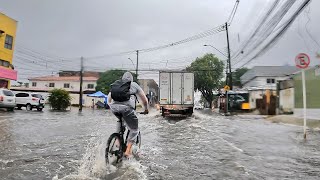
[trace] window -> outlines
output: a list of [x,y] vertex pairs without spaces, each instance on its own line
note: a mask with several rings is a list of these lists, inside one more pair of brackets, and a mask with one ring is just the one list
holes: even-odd
[[267,79],[267,84],[274,84],[275,83],[275,79]]
[[32,94],[32,98],[33,97],[40,99],[43,99],[42,95],[40,94]]
[[89,89],[93,89],[94,88],[94,84],[88,84],[87,87]]
[[27,93],[18,93],[14,96],[19,97],[29,97],[29,94]]
[[13,37],[7,34],[5,39],[5,43],[4,47],[7,49],[8,49],[12,50],[13,42]]
[[9,62],[4,60],[0,60],[0,66],[6,67],[10,67],[10,63]]
[[11,91],[5,90],[3,90],[3,94],[6,96],[14,96],[14,95]]
[[32,82],[32,87],[36,87],[37,85],[37,83],[36,82]]
[[55,87],[55,83],[49,83],[49,87]]
[[64,83],[64,88],[70,88],[70,84],[68,83]]

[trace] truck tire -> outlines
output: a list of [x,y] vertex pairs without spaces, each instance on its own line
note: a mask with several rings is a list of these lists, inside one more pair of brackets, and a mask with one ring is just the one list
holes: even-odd
[[165,117],[165,109],[164,108],[160,108],[163,110],[161,112],[162,114],[161,113],[162,117]]
[[193,112],[193,108],[191,108],[193,107],[189,108],[187,114],[188,116],[192,116]]

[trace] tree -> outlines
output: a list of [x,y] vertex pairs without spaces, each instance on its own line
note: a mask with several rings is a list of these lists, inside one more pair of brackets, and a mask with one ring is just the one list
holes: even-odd
[[218,59],[215,55],[211,54],[207,54],[202,57],[197,59],[193,62],[191,64],[188,68],[187,66],[187,71],[189,71],[194,72],[195,78],[194,87],[195,85],[195,90],[199,90],[202,94],[202,95],[210,105],[210,109],[212,105],[211,103],[214,99],[214,96],[213,91],[221,87],[221,80],[223,77],[224,63]]
[[[97,82],[96,91],[101,91],[105,94],[108,94],[110,90],[111,84],[115,81],[121,79],[123,75],[126,71],[124,70],[110,70],[101,74],[100,77]],[[136,77],[135,73],[132,73],[133,77],[135,82],[136,80],[135,76]]]
[[242,83],[241,82],[240,77],[248,71],[249,69],[245,67],[238,69],[232,73],[233,79],[233,85],[236,86],[242,87]]
[[54,110],[64,110],[71,105],[71,97],[68,91],[67,91],[63,89],[52,89],[54,90],[50,91],[50,95],[48,100],[51,106]]

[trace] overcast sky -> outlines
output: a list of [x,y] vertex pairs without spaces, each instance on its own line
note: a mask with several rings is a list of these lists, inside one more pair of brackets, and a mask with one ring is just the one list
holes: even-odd
[[[89,57],[153,47],[171,43],[188,37],[225,23],[234,5],[235,0],[128,0],[92,0],[88,1],[82,0],[0,0],[0,11],[18,21],[18,28],[16,40],[17,47],[16,57],[13,61],[18,71],[18,78],[22,80],[28,77],[47,74],[54,70],[79,69],[79,60],[81,56],[85,57],[85,65],[88,70],[92,69],[101,70],[109,68],[134,68],[129,58],[135,63],[136,55],[132,54],[119,56],[110,56],[93,60]],[[199,40],[157,51],[139,54],[140,69],[153,68],[182,68],[196,58],[208,53],[215,53],[220,59],[227,59],[212,48],[203,46],[203,44],[210,44],[226,53],[226,35],[224,31],[215,35]],[[247,66],[262,65],[294,65],[294,58],[300,51],[310,54],[313,64],[320,64],[320,59],[315,58],[316,52],[320,52],[319,48],[306,32],[307,13],[302,13],[278,43],[267,53],[253,61]],[[236,52],[238,48],[255,26],[261,16],[274,0],[240,0],[238,10],[230,29],[230,43],[232,52]],[[320,12],[316,7],[320,7],[320,1],[313,0],[306,11],[309,15],[311,20],[307,27],[313,37],[320,42],[320,26],[319,22]],[[68,62],[59,60],[55,63],[49,62],[46,67],[37,65],[32,62],[32,58],[24,53],[30,53],[30,49],[41,53],[52,58],[56,56],[73,59]],[[156,74],[148,72],[141,72],[141,77],[156,78]],[[36,73],[33,69],[41,70]],[[37,62],[39,57],[34,57]]]

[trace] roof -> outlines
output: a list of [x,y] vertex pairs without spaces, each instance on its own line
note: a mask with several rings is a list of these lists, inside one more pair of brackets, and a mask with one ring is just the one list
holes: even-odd
[[[63,77],[55,76],[46,76],[42,77],[39,77],[29,78],[30,81],[80,81],[80,77],[78,76],[61,76]],[[96,77],[83,77],[83,81],[96,81],[99,79]]]
[[245,75],[241,76],[241,80],[242,84],[244,84],[253,79],[256,77],[282,77],[289,76],[298,71],[300,70],[297,67],[293,66],[255,66],[244,74]]

